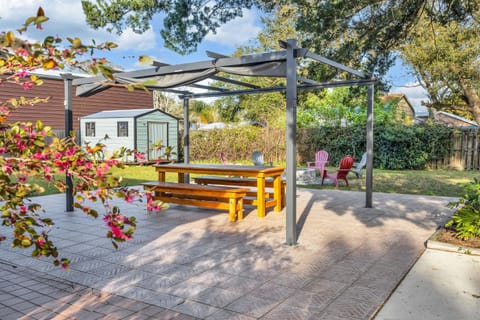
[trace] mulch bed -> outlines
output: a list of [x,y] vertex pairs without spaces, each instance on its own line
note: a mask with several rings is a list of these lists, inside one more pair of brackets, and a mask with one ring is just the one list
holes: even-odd
[[463,240],[455,237],[455,235],[454,231],[446,229],[442,229],[438,236],[435,240],[440,242],[444,242],[447,243],[464,247],[476,248],[480,248],[480,238],[475,238],[467,240]]

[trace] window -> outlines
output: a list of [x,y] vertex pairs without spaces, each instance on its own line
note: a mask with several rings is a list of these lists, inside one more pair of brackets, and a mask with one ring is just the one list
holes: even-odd
[[86,122],[85,125],[85,136],[94,137],[95,135],[95,122]]
[[128,122],[126,121],[119,121],[121,122],[117,122],[117,137],[128,137]]

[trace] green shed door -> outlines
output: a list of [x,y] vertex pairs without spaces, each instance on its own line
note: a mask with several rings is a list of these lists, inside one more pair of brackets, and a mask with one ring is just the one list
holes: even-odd
[[160,142],[161,140],[161,145],[166,146],[168,145],[168,122],[147,122],[148,148],[148,160],[155,160],[163,156],[164,152],[163,147],[160,151],[151,146]]

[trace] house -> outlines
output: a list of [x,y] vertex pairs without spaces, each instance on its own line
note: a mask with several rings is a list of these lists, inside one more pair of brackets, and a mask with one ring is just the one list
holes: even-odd
[[[49,97],[48,103],[41,103],[34,106],[25,105],[14,111],[7,119],[7,123],[11,123],[19,121],[26,122],[33,122],[40,120],[46,125],[50,126],[58,135],[63,136],[65,125],[65,110],[64,103],[65,99],[64,92],[64,80],[58,75],[43,75],[38,75],[43,81],[43,85],[34,87],[28,90],[24,90],[21,86],[11,83],[6,82],[2,84],[0,92],[0,101],[5,101],[11,98],[17,98],[21,96],[28,98],[40,97],[41,98]],[[88,97],[77,97],[74,93],[72,99],[73,129],[78,133],[80,118],[93,113],[105,110],[114,110],[138,108],[140,109],[151,108],[153,104],[152,93],[142,90],[136,90],[132,92],[122,87],[113,87]]]
[[[154,145],[160,144],[166,147],[172,147],[174,154],[168,159],[176,160],[179,146],[179,119],[160,110],[150,109],[107,110],[85,116],[80,119],[80,135],[82,147],[88,143],[93,144],[100,142],[106,145],[105,151],[108,155],[122,147],[132,150],[136,150],[145,155],[146,160],[155,160],[159,158],[165,157],[165,148],[157,150]],[[125,161],[133,161],[133,157],[128,157]]]
[[383,103],[388,104],[394,104],[398,105],[396,112],[396,120],[404,124],[409,125],[414,124],[415,120],[415,109],[407,98],[405,94],[395,93],[385,95],[380,98]]
[[476,129],[479,127],[477,123],[473,121],[454,114],[443,111],[438,111],[434,113],[434,118],[436,122],[459,128],[468,129]]

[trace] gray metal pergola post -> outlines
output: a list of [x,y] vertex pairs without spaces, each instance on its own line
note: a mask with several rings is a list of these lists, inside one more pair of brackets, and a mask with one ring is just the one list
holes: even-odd
[[372,208],[373,206],[372,200],[373,180],[373,134],[374,106],[374,84],[372,83],[367,85],[367,117],[366,140],[367,157],[366,170],[366,199],[365,204],[366,208]]
[[295,245],[297,242],[296,217],[296,129],[297,95],[297,85],[296,62],[295,51],[297,42],[293,39],[288,39],[286,49],[286,108],[286,179],[287,183],[286,198],[286,245]]
[[[184,140],[183,138],[184,145],[183,150],[184,148],[184,163],[189,163],[189,129],[190,125],[189,120],[189,98],[185,97],[183,98],[184,118]],[[185,173],[185,182],[189,184],[189,175]]]
[[[69,72],[68,74],[63,74],[61,75],[64,80],[64,96],[65,118],[65,136],[68,137],[73,130],[72,100],[72,82],[74,78]],[[73,206],[73,183],[72,178],[69,174],[67,169],[66,174],[66,183],[67,187],[66,194],[66,211],[70,212],[74,211]]]

